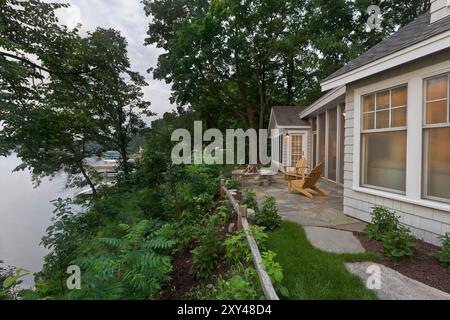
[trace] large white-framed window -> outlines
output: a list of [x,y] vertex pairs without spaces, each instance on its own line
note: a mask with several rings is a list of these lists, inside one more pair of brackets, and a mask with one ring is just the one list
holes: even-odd
[[402,194],[406,193],[407,140],[407,108],[408,86],[405,84],[402,85],[367,94],[362,96],[361,109],[361,185],[365,187],[377,189]]
[[[349,88],[347,94],[349,98],[347,105],[348,113],[351,117],[353,112],[353,128],[345,127],[353,137],[353,147],[349,149],[353,151],[352,191],[358,192],[438,210],[450,212],[450,203],[443,197],[430,196],[427,179],[430,158],[446,159],[429,149],[438,135],[429,137],[432,128],[443,128],[442,132],[449,126],[444,122],[434,123],[426,123],[432,121],[426,119],[439,119],[446,118],[436,111],[430,112],[427,117],[426,103],[434,103],[443,98],[435,98],[427,94],[427,81],[445,75],[450,77],[450,65],[447,60],[408,72],[380,79],[379,81]],[[363,129],[363,97],[375,93],[402,86],[407,84],[407,136],[406,159],[406,191],[400,193],[393,190],[387,190],[363,184],[363,159],[364,155],[363,142],[363,132],[367,131]],[[437,166],[435,172],[441,172],[445,165],[446,160],[440,160],[441,166]],[[450,141],[450,136],[440,134],[439,140]],[[433,109],[441,110],[445,108],[432,105]],[[446,115],[450,117],[450,112],[447,108]],[[450,162],[446,162],[449,167]],[[437,148],[442,152],[441,148]]]
[[424,80],[424,90],[423,153],[423,198],[450,203],[450,73],[444,73],[442,74],[428,78]]

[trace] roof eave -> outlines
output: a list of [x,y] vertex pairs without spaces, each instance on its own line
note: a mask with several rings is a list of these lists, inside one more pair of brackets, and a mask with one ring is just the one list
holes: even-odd
[[341,86],[341,87],[334,88],[334,89],[323,96],[312,104],[300,114],[300,118],[304,119],[312,115],[322,108],[345,95],[346,91],[346,87],[345,86]]
[[327,91],[356,81],[395,67],[418,59],[445,49],[449,48],[450,31],[447,31],[399,51],[350,71],[334,78],[326,80],[321,83],[322,91]]

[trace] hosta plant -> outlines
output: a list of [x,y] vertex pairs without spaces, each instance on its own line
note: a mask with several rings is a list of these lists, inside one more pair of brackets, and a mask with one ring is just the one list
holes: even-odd
[[397,230],[395,230],[385,233],[382,238],[383,244],[384,255],[388,258],[398,262],[401,258],[406,257],[410,257],[414,255],[418,247],[417,241],[415,239],[410,233],[409,229],[401,225]]
[[450,268],[450,233],[447,233],[439,238],[442,240],[442,247],[438,250],[432,253],[430,253],[430,256],[432,256],[439,260],[440,263],[445,266],[449,268]]
[[373,210],[372,215],[371,213],[372,219],[372,223],[365,228],[364,233],[370,240],[374,240],[381,241],[385,234],[397,230],[399,226],[399,222],[398,218],[395,213],[384,207],[377,206],[372,208]]

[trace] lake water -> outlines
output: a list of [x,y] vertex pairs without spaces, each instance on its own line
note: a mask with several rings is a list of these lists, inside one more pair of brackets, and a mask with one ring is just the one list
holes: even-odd
[[[47,253],[46,249],[39,245],[42,237],[45,233],[46,228],[50,225],[53,214],[53,206],[50,202],[55,199],[69,197],[73,193],[65,189],[65,177],[61,176],[50,181],[46,178],[38,188],[33,188],[30,172],[11,172],[20,163],[14,155],[7,158],[0,157],[0,258],[5,264],[23,268],[33,273],[42,270],[43,258]],[[24,282],[32,285],[32,275]]]

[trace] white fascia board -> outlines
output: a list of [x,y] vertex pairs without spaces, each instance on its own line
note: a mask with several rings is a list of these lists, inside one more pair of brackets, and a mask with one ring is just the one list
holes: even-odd
[[[274,115],[274,112],[272,108],[271,110],[269,122],[269,129],[275,129],[277,126],[276,119],[275,119]],[[272,122],[274,119],[276,120],[275,121],[274,126],[272,126]]]
[[450,31],[447,31],[431,38],[384,57],[373,62],[351,71],[344,74],[321,83],[322,91],[326,91],[370,76],[406,63],[440,51],[445,49],[450,48]]
[[343,95],[345,95],[346,91],[346,87],[345,86],[341,86],[341,87],[336,88],[328,93],[312,104],[305,110],[300,114],[300,118],[304,119],[324,106]]
[[311,129],[311,126],[277,126],[277,128],[282,129]]

